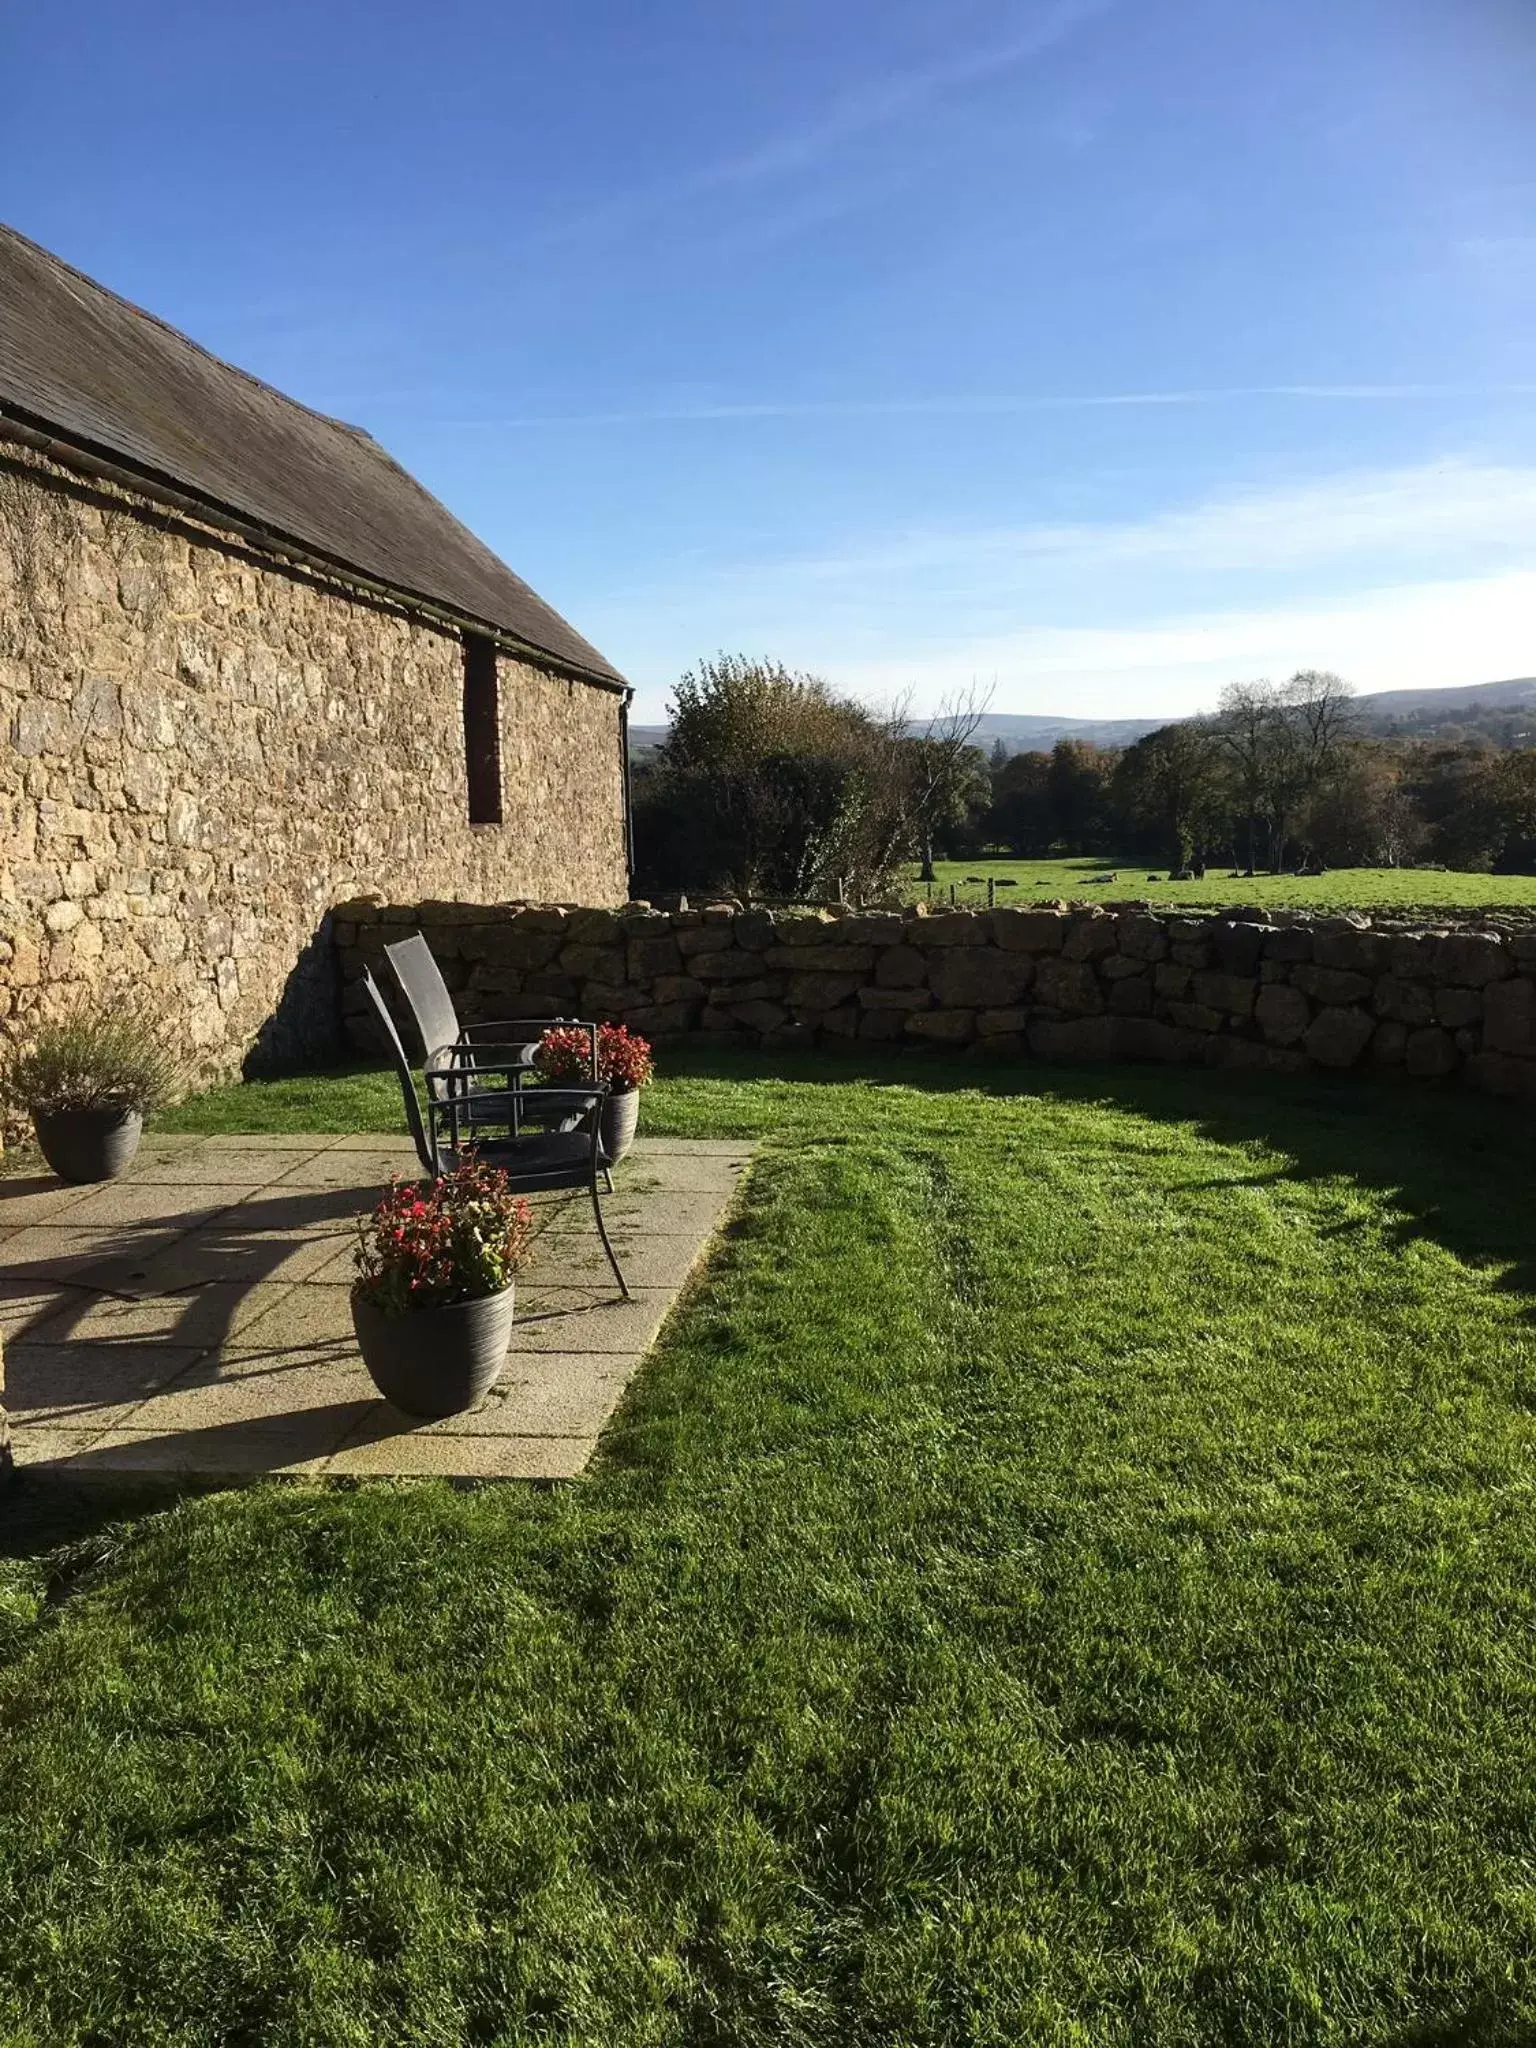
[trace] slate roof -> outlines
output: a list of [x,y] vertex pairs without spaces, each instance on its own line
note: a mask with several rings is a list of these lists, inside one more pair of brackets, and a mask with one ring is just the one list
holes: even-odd
[[364,432],[309,409],[207,352],[181,333],[108,290],[0,223],[0,411],[209,505],[406,596],[423,598],[463,620],[488,625],[573,671],[610,685],[623,684],[619,672]]

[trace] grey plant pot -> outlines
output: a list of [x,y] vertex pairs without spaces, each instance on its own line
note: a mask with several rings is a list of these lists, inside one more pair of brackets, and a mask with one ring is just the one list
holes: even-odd
[[111,1107],[33,1113],[33,1123],[41,1151],[56,1174],[68,1182],[84,1184],[112,1179],[122,1174],[133,1161],[142,1133],[143,1121],[140,1112]]
[[407,1416],[433,1419],[478,1408],[499,1376],[506,1358],[513,1326],[515,1286],[509,1286],[498,1293],[468,1301],[391,1316],[383,1313],[354,1287],[351,1298],[354,1329],[368,1373],[383,1397]]
[[630,1149],[636,1133],[640,1096],[639,1088],[632,1088],[608,1095],[600,1112],[599,1140],[605,1160],[611,1164],[623,1158]]

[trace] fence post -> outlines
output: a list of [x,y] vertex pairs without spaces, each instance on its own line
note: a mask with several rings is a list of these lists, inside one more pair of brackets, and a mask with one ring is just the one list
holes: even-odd
[[995,877],[989,876],[987,882],[987,902],[989,910],[995,907],[995,892],[996,884]]

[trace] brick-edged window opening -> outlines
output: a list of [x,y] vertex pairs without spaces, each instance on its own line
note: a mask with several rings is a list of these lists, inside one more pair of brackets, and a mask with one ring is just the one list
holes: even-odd
[[500,824],[503,820],[497,656],[494,642],[479,636],[464,636],[464,725],[468,794],[468,816],[470,824]]

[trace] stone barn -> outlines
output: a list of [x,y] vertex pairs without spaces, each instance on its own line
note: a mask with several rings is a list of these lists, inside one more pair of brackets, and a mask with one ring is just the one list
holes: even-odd
[[622,902],[628,887],[625,682],[617,670],[361,430],[312,411],[219,359],[15,233],[0,226],[0,1030],[88,985],[144,987],[178,1015],[208,1070],[274,1066],[323,1055],[339,1043],[328,913],[347,897]]

